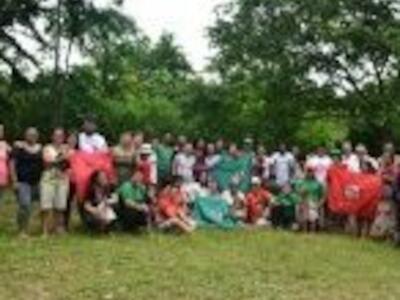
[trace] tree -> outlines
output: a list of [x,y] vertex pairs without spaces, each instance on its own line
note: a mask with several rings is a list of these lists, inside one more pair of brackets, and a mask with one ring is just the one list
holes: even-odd
[[[377,138],[382,132],[379,128],[390,131],[389,112],[399,109],[398,101],[391,90],[393,86],[390,82],[398,79],[399,41],[400,27],[397,0],[324,0],[320,1],[306,0],[235,0],[219,9],[217,23],[210,31],[210,36],[214,46],[219,50],[212,67],[220,73],[225,82],[247,81],[254,86],[261,86],[263,99],[266,103],[266,109],[274,111],[280,117],[277,124],[301,121],[297,117],[289,118],[291,112],[299,116],[308,116],[307,111],[323,111],[326,115],[331,111],[344,117],[362,121],[364,131],[372,130]],[[356,122],[353,130],[358,129],[360,123]]]

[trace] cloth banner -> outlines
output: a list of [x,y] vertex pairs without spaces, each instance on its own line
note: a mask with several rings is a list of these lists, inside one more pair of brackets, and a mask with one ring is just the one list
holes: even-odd
[[212,173],[213,177],[217,182],[221,190],[227,190],[231,183],[235,183],[239,185],[240,190],[245,192],[249,191],[251,175],[250,177],[251,167],[251,159],[247,155],[240,156],[242,157],[235,158],[228,154],[223,154],[219,162],[216,166]]
[[215,227],[223,229],[230,229],[235,227],[237,223],[235,219],[231,214],[230,208],[228,204],[222,199],[218,197],[208,196],[210,197],[200,197],[196,199],[193,211],[193,216],[199,226],[207,228],[210,227]]
[[116,174],[114,169],[112,157],[110,153],[88,153],[79,151],[74,154],[70,157],[71,175],[75,182],[78,199],[80,201],[84,200],[87,196],[88,189],[90,182],[90,178],[94,172],[98,171],[102,171],[106,173],[111,183],[115,183],[116,179]]
[[328,172],[328,208],[334,213],[349,215],[354,215],[360,217],[373,218],[375,214],[377,206],[382,197],[382,181],[379,176],[372,174],[352,173],[344,166],[333,166]]

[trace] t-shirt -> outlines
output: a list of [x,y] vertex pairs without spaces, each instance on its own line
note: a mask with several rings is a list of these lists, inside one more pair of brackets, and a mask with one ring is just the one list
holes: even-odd
[[303,179],[305,180],[300,180],[296,182],[295,183],[295,189],[302,199],[305,200],[315,202],[319,202],[323,196],[323,188],[322,184],[318,181],[313,179]]
[[270,178],[271,168],[273,161],[272,157],[269,157],[265,155],[261,157],[259,156],[255,157],[254,160],[253,165],[254,175],[259,177],[265,180],[267,180]]
[[27,183],[33,185],[38,184],[41,178],[41,175],[43,168],[42,151],[37,151],[39,152],[32,153],[28,151],[22,147],[17,147],[13,149],[12,156],[15,164],[16,174],[18,182]]
[[283,153],[279,152],[277,152],[272,156],[273,168],[274,173],[276,182],[279,186],[283,186],[291,180],[291,174],[295,164],[295,159],[292,153],[288,152]]
[[358,155],[352,154],[348,155],[344,156],[343,155],[342,162],[347,167],[349,171],[358,173],[361,171],[360,168],[360,162],[357,156]]
[[127,182],[123,183],[118,190],[118,194],[120,195],[122,201],[125,202],[131,202],[141,204],[145,203],[147,199],[146,198],[146,188],[142,184],[134,183],[127,181]]
[[316,156],[311,156],[306,163],[306,167],[310,167],[314,170],[314,174],[316,178],[320,183],[325,185],[328,170],[332,164],[333,163],[332,159],[328,156],[326,155],[322,156],[314,155]]
[[300,198],[294,193],[284,194],[286,193],[281,193],[277,196],[276,201],[279,205],[290,207],[288,206],[295,206],[300,202]]
[[174,161],[174,165],[175,175],[181,176],[185,182],[191,182],[194,180],[194,176],[193,169],[196,162],[196,159],[194,155],[188,155],[184,153],[178,153],[175,157]]
[[99,151],[103,151],[107,149],[107,145],[106,141],[104,137],[98,133],[88,134],[83,132],[79,134],[79,148],[80,150],[85,152],[92,153]]
[[152,155],[146,159],[139,159],[136,164],[137,164],[137,170],[142,174],[143,178],[143,183],[147,185],[153,185],[157,184],[158,175],[157,172],[157,165],[156,156]]
[[47,180],[62,179],[66,180],[68,177],[67,170],[69,165],[66,159],[67,147],[66,145],[62,145],[59,147],[55,147],[52,143],[43,148],[43,152],[44,164],[45,169],[42,175],[42,181],[43,179]]
[[113,156],[114,164],[117,174],[118,182],[121,184],[129,180],[131,176],[135,166],[135,149],[131,149],[127,150],[124,149],[119,145],[113,148]]

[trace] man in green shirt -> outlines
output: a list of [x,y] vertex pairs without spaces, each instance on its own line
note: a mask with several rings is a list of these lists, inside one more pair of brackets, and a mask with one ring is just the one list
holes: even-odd
[[146,187],[142,183],[142,175],[140,172],[136,171],[133,175],[130,181],[127,181],[120,186],[118,191],[120,202],[119,217],[123,230],[136,230],[140,228],[149,224],[150,210],[148,203],[148,196]]

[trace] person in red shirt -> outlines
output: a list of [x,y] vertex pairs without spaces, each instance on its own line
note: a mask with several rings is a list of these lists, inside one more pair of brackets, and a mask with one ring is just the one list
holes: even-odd
[[185,194],[182,190],[182,178],[175,176],[165,187],[160,193],[157,198],[156,205],[156,221],[161,229],[168,229],[177,230],[184,233],[190,233],[194,231],[195,227],[195,223],[189,216],[187,205],[187,200]]
[[157,169],[156,158],[153,152],[152,147],[150,144],[143,144],[140,149],[139,155],[136,166],[138,171],[141,173],[143,179],[143,183],[147,186],[157,185]]
[[245,202],[246,210],[246,222],[251,225],[263,226],[268,224],[267,220],[269,216],[269,204],[271,200],[271,194],[262,186],[260,177],[252,177],[252,187],[246,196]]

